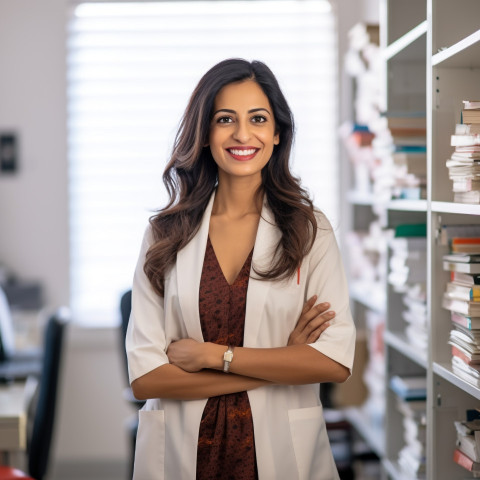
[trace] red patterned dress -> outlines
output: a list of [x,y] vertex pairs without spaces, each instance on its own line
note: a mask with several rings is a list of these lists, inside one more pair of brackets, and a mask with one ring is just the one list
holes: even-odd
[[[197,456],[197,480],[254,480],[258,479],[255,451],[252,416],[247,392],[234,393],[209,398],[205,407],[200,425]],[[200,319],[204,340],[223,345],[243,346],[243,341],[247,290],[253,250],[249,255],[233,284],[228,284],[221,269],[209,238],[208,238],[200,285],[199,302]]]

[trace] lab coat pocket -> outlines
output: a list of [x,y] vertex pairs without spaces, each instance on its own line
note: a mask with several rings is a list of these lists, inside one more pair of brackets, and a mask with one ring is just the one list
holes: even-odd
[[164,480],[165,439],[165,431],[164,410],[139,410],[139,423],[136,442],[135,460],[133,480]]
[[307,408],[293,409],[288,412],[292,438],[299,476],[299,480],[333,480],[338,478],[338,474],[334,462],[328,438],[324,419],[322,406],[315,406]]

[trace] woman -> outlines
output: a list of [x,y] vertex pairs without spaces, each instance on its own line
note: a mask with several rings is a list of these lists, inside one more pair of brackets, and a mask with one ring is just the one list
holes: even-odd
[[197,86],[186,109],[164,177],[171,198],[167,206],[152,218],[144,239],[134,278],[132,312],[126,341],[132,390],[138,399],[148,399],[140,414],[134,478],[142,480],[243,479],[331,480],[338,477],[330,448],[318,394],[318,382],[344,382],[350,374],[353,360],[355,331],[350,313],[347,287],[334,234],[326,218],[313,208],[312,202],[288,169],[293,135],[293,118],[273,73],[263,63],[232,59],[221,62],[206,73]]

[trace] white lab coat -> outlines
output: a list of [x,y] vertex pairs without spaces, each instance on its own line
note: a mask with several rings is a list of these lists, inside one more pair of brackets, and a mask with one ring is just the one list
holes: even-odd
[[[316,293],[320,301],[329,301],[336,315],[330,326],[311,347],[351,369],[354,355],[355,330],[350,311],[347,285],[334,233],[326,220],[319,214],[321,224],[313,249],[303,260],[299,275],[284,281],[257,280],[252,270],[248,287],[244,337],[244,346],[262,348],[285,346],[299,316],[305,301]],[[143,270],[145,254],[151,242],[150,229],[146,231],[134,277],[132,309],[126,341],[131,381],[168,362],[166,350],[171,341],[187,337],[203,342],[199,313],[199,287],[214,195],[212,196],[198,232],[189,244],[178,252],[176,264],[166,276],[164,299],[155,294]],[[333,480],[338,478],[328,439],[317,385],[284,386],[272,385],[248,391],[253,420],[259,480]],[[207,399],[184,401],[158,398],[148,400],[139,414],[134,480],[195,480],[197,446],[200,421]],[[280,235],[268,206],[264,203],[255,243],[252,264],[261,269],[268,264]]]

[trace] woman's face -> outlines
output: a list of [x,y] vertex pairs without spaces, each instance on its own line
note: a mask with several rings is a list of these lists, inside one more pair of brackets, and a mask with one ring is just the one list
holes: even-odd
[[219,169],[219,182],[223,176],[243,177],[252,176],[261,178],[261,171],[271,157],[274,146],[279,143],[279,136],[275,131],[275,121],[270,103],[260,86],[252,80],[247,80],[240,82],[229,84],[222,88],[216,96],[214,104],[214,112],[210,127],[209,144],[212,155]]

